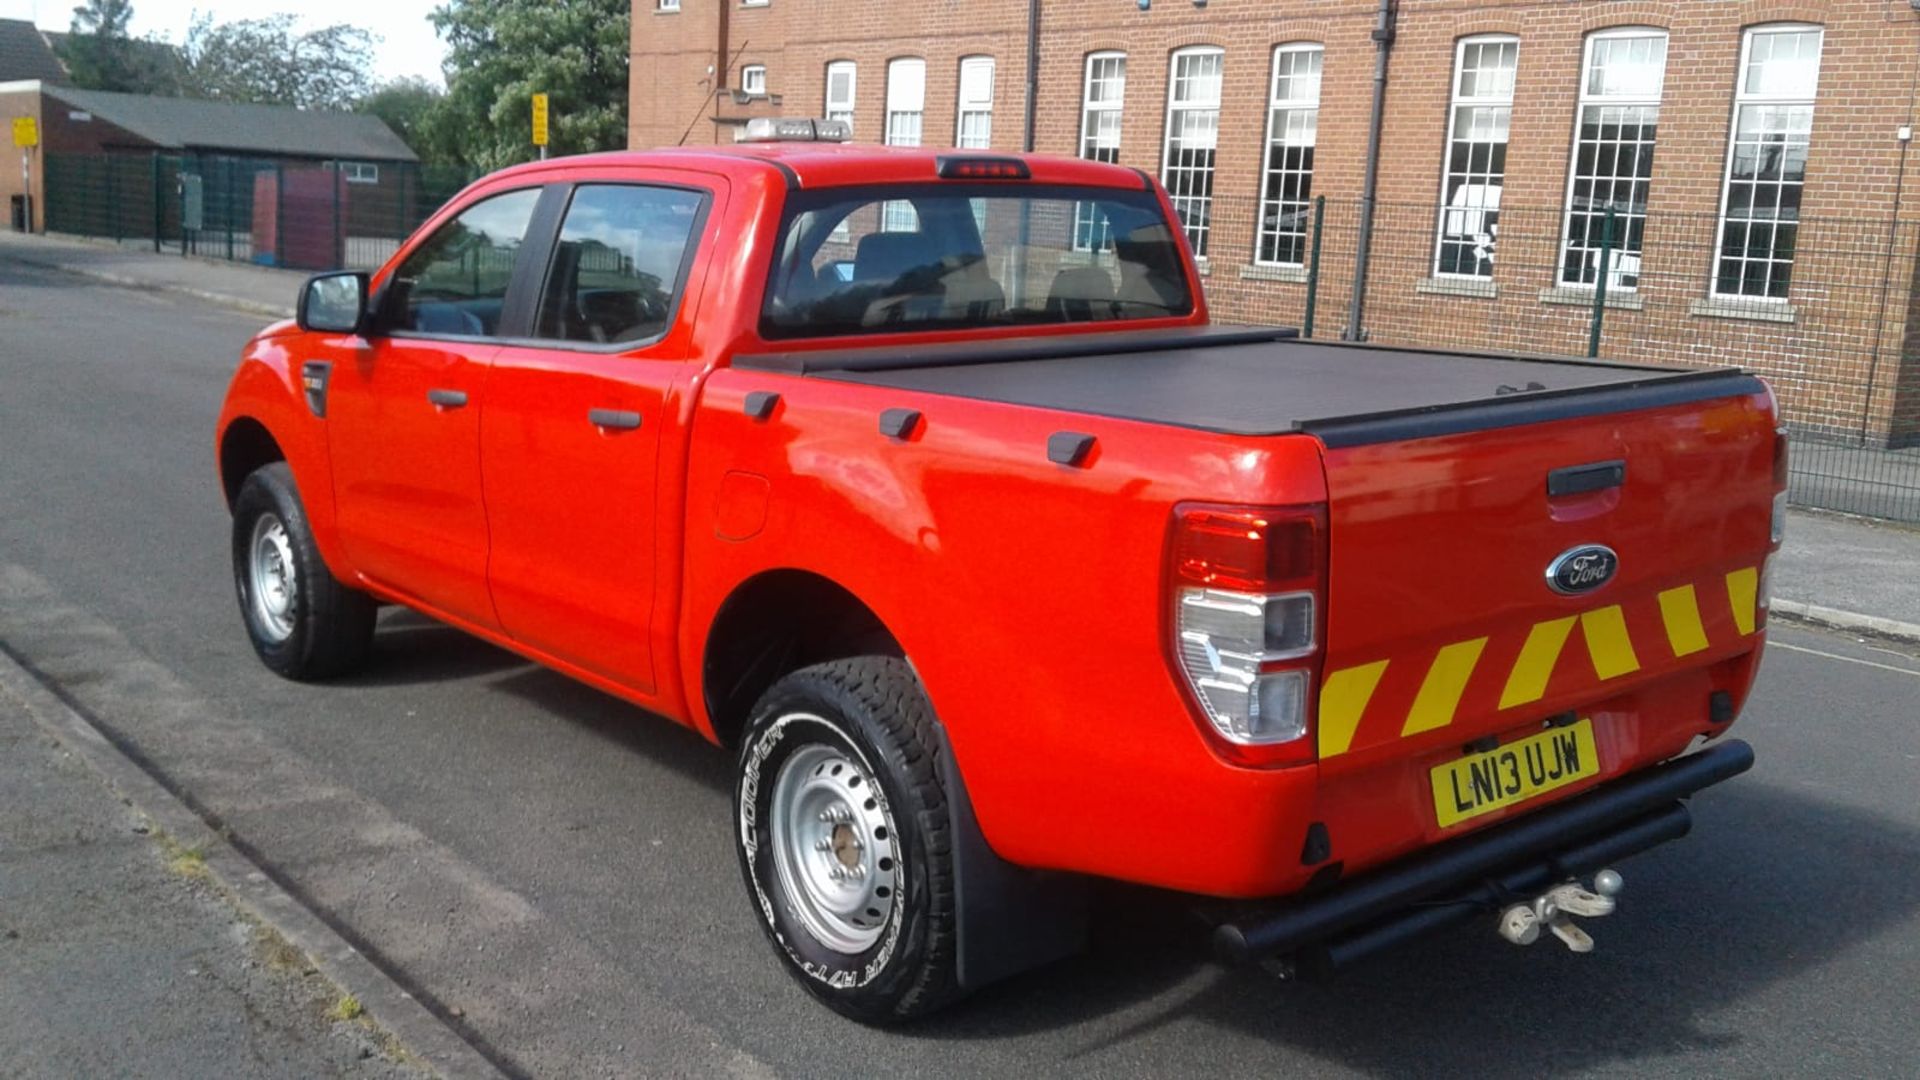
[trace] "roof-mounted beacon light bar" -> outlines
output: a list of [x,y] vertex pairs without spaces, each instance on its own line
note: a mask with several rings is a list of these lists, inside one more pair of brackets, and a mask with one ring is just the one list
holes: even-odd
[[751,143],[772,142],[845,142],[851,139],[851,125],[844,121],[822,119],[758,117],[748,120],[739,141]]

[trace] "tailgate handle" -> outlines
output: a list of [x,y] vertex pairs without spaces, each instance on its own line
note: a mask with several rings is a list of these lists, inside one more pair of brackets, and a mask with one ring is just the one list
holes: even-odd
[[1574,495],[1618,487],[1624,483],[1626,468],[1625,460],[1615,460],[1558,468],[1548,473],[1548,494],[1550,498]]

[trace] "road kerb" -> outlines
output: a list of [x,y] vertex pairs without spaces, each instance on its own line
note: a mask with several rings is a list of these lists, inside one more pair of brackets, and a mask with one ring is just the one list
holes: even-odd
[[1808,603],[1775,598],[1770,602],[1770,613],[1792,620],[1844,630],[1862,632],[1912,642],[1920,643],[1920,624],[1851,612]]
[[145,278],[74,266],[55,260],[40,259],[11,252],[6,256],[17,262],[43,269],[67,273],[113,286],[180,295],[251,313],[277,318],[291,318],[294,313],[290,306],[267,303],[219,292]]
[[435,1072],[452,1080],[505,1078],[507,1074],[276,881],[266,868],[246,855],[178,795],[119,746],[0,643],[0,697],[10,696],[22,705],[38,726],[101,776],[113,791],[184,847],[203,851],[205,867],[235,903],[250,915],[274,928],[312,959],[323,974],[359,999],[365,1011],[409,1052]]

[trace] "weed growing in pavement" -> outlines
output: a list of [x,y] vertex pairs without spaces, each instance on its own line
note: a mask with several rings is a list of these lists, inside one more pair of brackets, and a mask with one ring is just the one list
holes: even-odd
[[328,1018],[338,1021],[345,1022],[357,1020],[363,1015],[364,1009],[358,998],[351,994],[343,994],[327,1013]]

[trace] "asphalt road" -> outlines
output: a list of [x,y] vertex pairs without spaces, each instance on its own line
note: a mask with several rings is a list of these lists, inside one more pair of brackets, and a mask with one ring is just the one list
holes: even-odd
[[102,287],[0,261],[0,642],[61,685],[77,704],[498,1060],[529,1075],[1249,1074],[1528,1077],[1543,1074],[1912,1076],[1920,1049],[1920,657],[1842,637],[1781,627],[1742,731],[1761,755],[1756,772],[1697,800],[1694,836],[1627,863],[1623,912],[1593,925],[1599,951],[1588,957],[1501,944],[1486,925],[1421,943],[1330,986],[1300,986],[1211,965],[1177,897],[1106,889],[1090,954],[1000,986],[935,1021],[894,1033],[858,1029],[815,1006],[783,975],[752,920],[728,845],[728,759],[674,726],[403,612],[388,614],[372,670],[339,686],[304,687],[273,679],[250,655],[231,596],[226,517],[212,472],[212,423],[238,348],[257,320],[192,302]]

